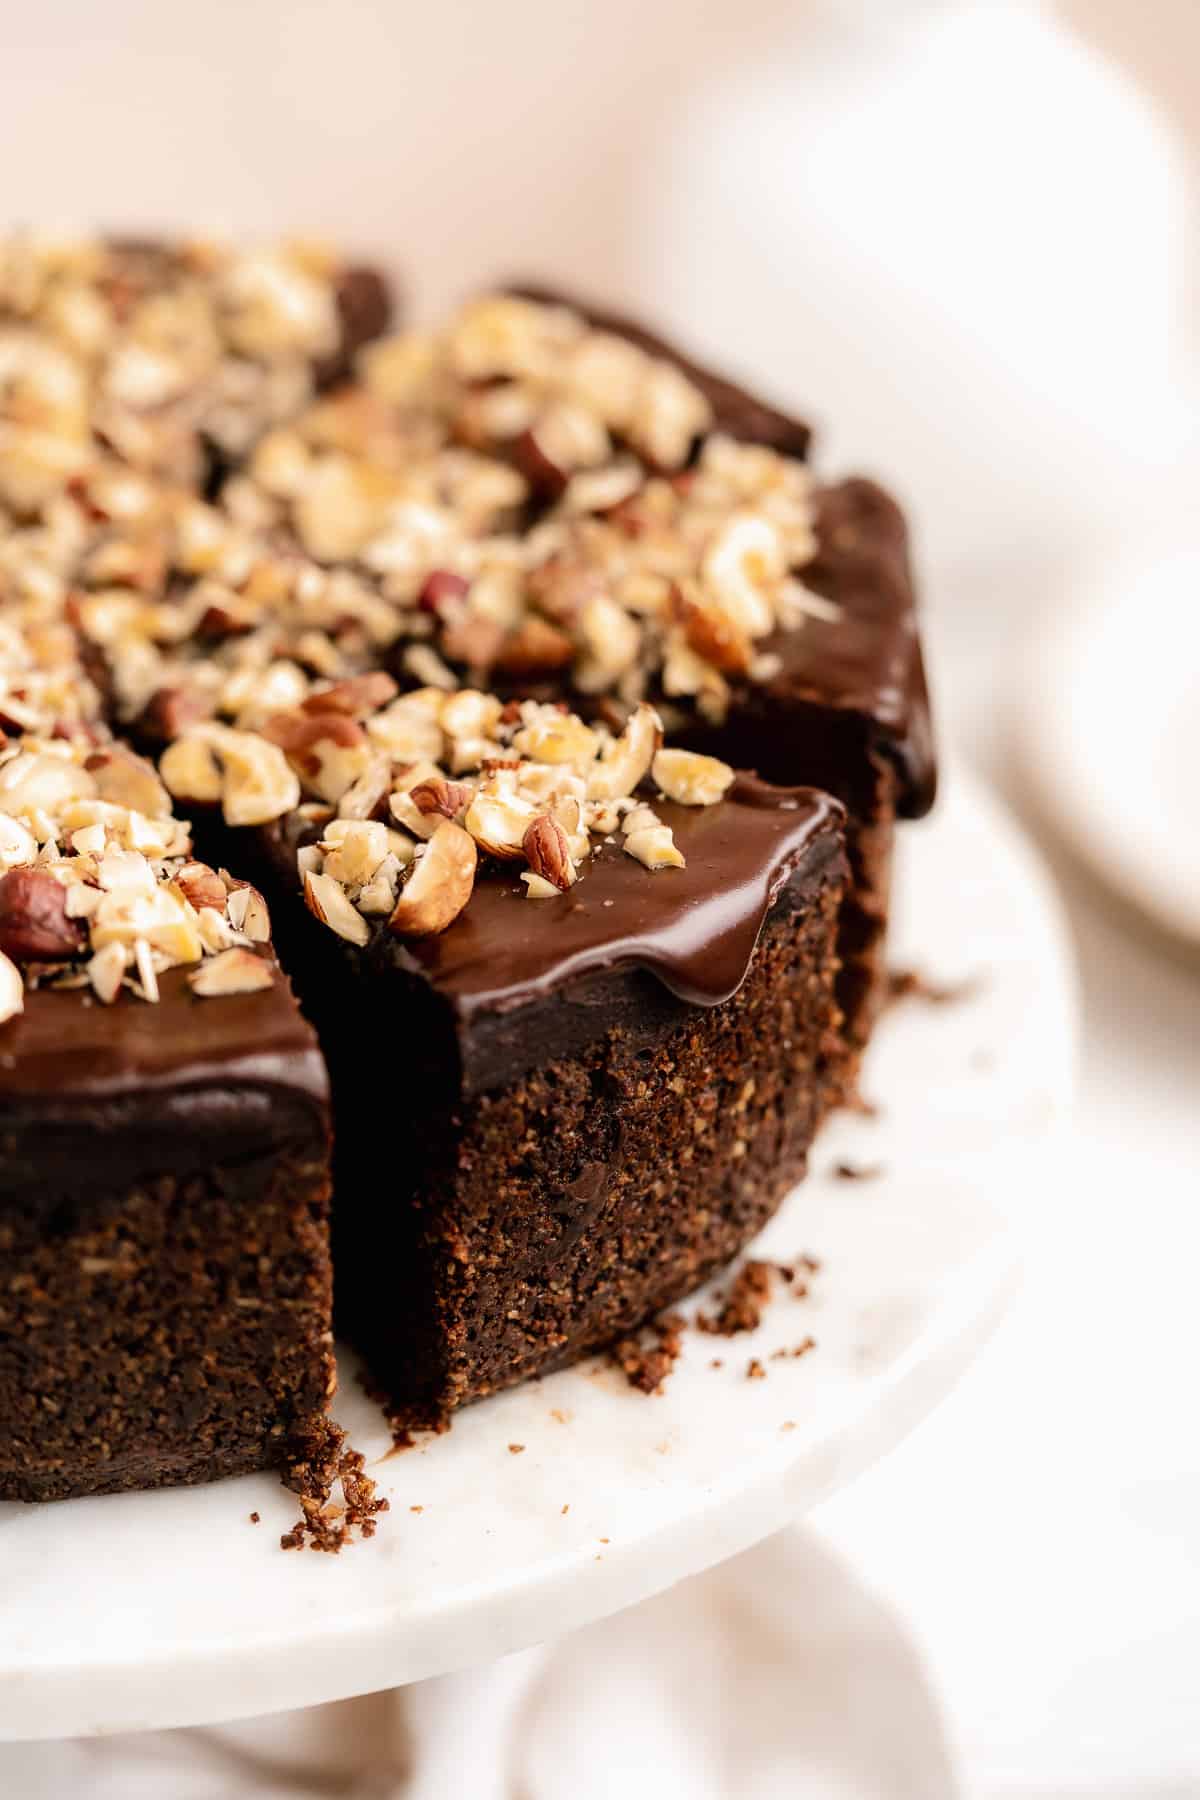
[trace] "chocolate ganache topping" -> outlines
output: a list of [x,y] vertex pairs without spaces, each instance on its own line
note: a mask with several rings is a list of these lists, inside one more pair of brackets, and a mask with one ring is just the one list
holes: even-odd
[[446,932],[408,943],[400,954],[418,968],[466,1021],[483,1012],[508,1011],[541,999],[581,977],[620,968],[648,970],[680,1000],[709,1007],[730,999],[745,979],[764,920],[789,878],[809,859],[822,866],[836,853],[840,807],[826,796],[805,788],[779,788],[741,774],[723,802],[699,810],[666,802],[657,808],[687,860],[685,865],[652,876],[615,846],[604,846],[591,858],[584,880],[555,899],[527,905],[521,885],[499,869],[477,884],[471,903]]

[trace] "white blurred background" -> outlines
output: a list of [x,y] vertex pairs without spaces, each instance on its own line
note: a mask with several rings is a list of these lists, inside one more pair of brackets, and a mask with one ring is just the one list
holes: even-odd
[[[391,262],[421,311],[492,275],[532,271],[644,311],[818,420],[822,463],[879,473],[909,501],[917,522],[943,721],[951,737],[1026,804],[1009,768],[1027,658],[1041,626],[1096,562],[1196,534],[1200,0],[807,0],[509,1],[503,6],[212,0],[202,9],[156,0],[3,0],[0,154],[13,221],[328,234]],[[991,1800],[1177,1800],[1200,1793],[1200,1468],[1196,1271],[1200,1257],[1200,959],[1171,956],[1050,845],[1079,935],[1086,1006],[1079,1121],[1061,1165],[1038,1171],[1030,1279],[1015,1316],[960,1393],[887,1464],[823,1509],[820,1529],[900,1610],[934,1677],[972,1794]],[[1118,753],[1125,715],[1116,705],[1106,754]]]

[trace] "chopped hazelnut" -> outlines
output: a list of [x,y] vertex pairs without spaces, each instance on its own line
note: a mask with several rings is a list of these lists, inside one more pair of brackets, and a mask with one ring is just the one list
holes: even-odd
[[14,962],[4,952],[0,950],[0,1023],[4,1023],[21,1012],[24,1004],[24,989],[21,974]]
[[272,985],[273,975],[270,963],[262,957],[242,948],[232,947],[202,962],[197,969],[188,975],[188,982],[194,992],[201,997],[217,997],[261,991]]
[[467,831],[450,821],[443,820],[413,868],[388,921],[389,930],[401,937],[414,937],[437,934],[451,924],[467,904],[474,884],[477,856],[475,842]]
[[303,877],[305,902],[314,916],[340,936],[361,947],[369,941],[370,931],[366,921],[352,905],[341,886],[329,874],[305,872]]
[[199,862],[188,862],[175,875],[176,883],[189,903],[198,910],[209,906],[223,913],[226,909],[227,891],[221,877],[207,865]]
[[473,797],[474,789],[465,783],[436,778],[420,782],[409,791],[409,797],[419,813],[425,818],[436,817],[455,819],[465,810]]
[[734,770],[727,764],[716,758],[676,748],[664,748],[657,752],[652,765],[652,776],[659,788],[668,798],[687,805],[707,806],[715,803],[722,798],[734,780]]
[[76,955],[84,941],[80,927],[66,912],[66,886],[52,875],[30,868],[12,869],[0,878],[0,951],[15,962],[56,961]]
[[476,794],[466,812],[462,823],[483,850],[502,860],[515,860],[522,855],[526,832],[536,816],[535,804],[511,793],[482,791]]
[[662,739],[661,721],[654,708],[643,702],[636,709],[621,736],[608,745],[588,777],[588,797],[599,800],[618,798],[632,793],[649,770]]
[[627,835],[624,840],[624,850],[652,871],[664,868],[685,866],[685,860],[675,844],[670,828],[660,824]]
[[144,758],[118,746],[110,746],[88,757],[85,766],[93,776],[98,797],[105,801],[155,817],[170,813],[170,799],[152,764]]
[[566,891],[577,878],[577,871],[571,855],[566,833],[558,822],[548,815],[542,815],[531,823],[524,834],[523,849],[532,871],[559,890]]

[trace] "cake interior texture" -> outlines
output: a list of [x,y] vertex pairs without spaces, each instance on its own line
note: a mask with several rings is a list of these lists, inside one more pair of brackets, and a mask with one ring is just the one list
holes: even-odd
[[35,993],[22,1018],[7,1028],[0,1190],[0,1498],[30,1500],[203,1481],[280,1463],[290,1430],[327,1405],[334,1381],[328,1229],[329,1131],[326,1076],[314,1040],[283,987],[216,1002],[194,999],[178,971],[166,978],[160,1007],[80,1008],[74,991]]
[[526,287],[479,298],[445,327],[385,338],[392,302],[377,273],[303,246],[264,255],[132,241],[50,253],[11,243],[0,257],[0,341],[23,380],[0,394],[0,767],[0,1497],[33,1500],[211,1479],[283,1463],[288,1437],[332,1397],[334,1317],[400,1424],[440,1424],[457,1407],[602,1348],[694,1289],[749,1242],[799,1178],[821,1120],[850,1094],[882,998],[894,826],[933,804],[935,769],[905,518],[872,481],[819,482],[809,471],[810,428],[622,317]]

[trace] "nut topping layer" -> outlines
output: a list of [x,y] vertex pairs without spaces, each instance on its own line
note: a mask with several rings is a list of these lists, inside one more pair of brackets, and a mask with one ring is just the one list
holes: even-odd
[[[0,239],[0,733],[27,734],[0,762],[0,1001],[13,1009],[11,968],[29,981],[86,984],[106,1002],[125,986],[153,1000],[163,968],[191,962],[198,995],[246,992],[271,977],[254,950],[270,932],[262,896],[191,858],[188,831],[170,806],[220,808],[227,825],[256,827],[297,812],[312,829],[297,858],[306,904],[330,930],[361,946],[375,927],[410,937],[442,931],[467,907],[480,867],[504,864],[533,901],[569,893],[602,841],[658,873],[684,862],[654,795],[697,807],[719,803],[734,777],[725,763],[663,744],[662,712],[677,702],[719,721],[737,682],[770,679],[778,664],[769,640],[837,610],[802,586],[815,547],[810,477],[803,463],[716,433],[707,397],[677,366],[563,308],[503,294],[478,297],[437,331],[403,333],[366,349],[353,382],[317,397],[316,372],[338,348],[337,264],[310,246],[244,253],[210,246],[67,244]],[[158,770],[106,738],[105,714],[166,745]],[[585,713],[508,695],[573,688]]]
[[[22,1011],[26,987],[81,987],[107,1005],[124,989],[149,1002],[159,999],[158,977],[176,965],[196,965],[190,984],[200,996],[244,993],[271,985],[273,966],[253,949],[269,937],[267,910],[258,891],[192,859],[188,824],[170,815],[169,802],[151,764],[116,745],[96,751],[70,740],[27,737],[0,750],[0,1022]],[[138,798],[154,805],[153,813],[139,810]]]
[[[439,332],[402,334],[365,350],[356,382],[314,400],[311,371],[336,329],[332,258],[306,247],[244,254],[195,245],[159,253],[0,242],[0,611],[8,585],[34,591],[44,631],[65,619],[103,659],[120,719],[168,740],[202,718],[252,730],[329,683],[382,678],[381,665],[420,685],[528,688],[549,679],[631,709],[640,698],[679,703],[719,720],[736,681],[768,679],[778,664],[767,640],[832,609],[801,582],[814,547],[810,476],[802,463],[713,432],[707,399],[675,366],[561,308],[500,294],[472,301]],[[68,710],[45,664],[20,727],[49,732]],[[203,496],[209,445],[216,442],[232,471],[214,501]]]
[[[468,904],[481,857],[516,866],[530,899],[554,898],[582,878],[597,839],[616,843],[652,872],[684,865],[671,831],[638,793],[652,774],[660,792],[698,806],[720,801],[733,779],[733,770],[716,759],[681,750],[662,750],[662,725],[654,708],[642,701],[617,735],[602,723],[591,727],[561,707],[530,701],[506,704],[481,690],[425,688],[391,698],[375,711],[367,710],[374,691],[345,683],[334,705],[315,693],[302,707],[267,721],[270,742],[244,734],[285,760],[294,793],[279,781],[274,816],[291,812],[301,789],[306,796],[298,815],[319,833],[298,850],[298,873],[309,910],[339,936],[361,946],[369,940],[369,918],[385,919],[391,933],[416,937],[444,931]],[[242,736],[208,724],[179,739],[162,757],[161,776],[179,797],[221,799],[227,819],[246,804],[238,784],[243,779],[257,806],[264,793],[247,757],[226,761],[220,785],[208,761],[217,735]]]

